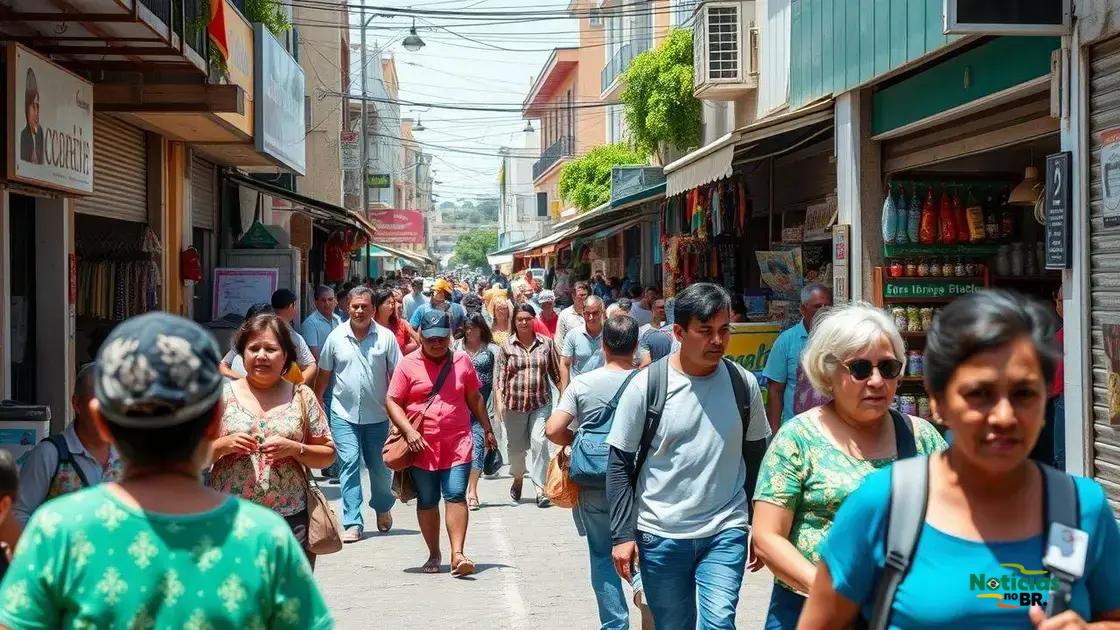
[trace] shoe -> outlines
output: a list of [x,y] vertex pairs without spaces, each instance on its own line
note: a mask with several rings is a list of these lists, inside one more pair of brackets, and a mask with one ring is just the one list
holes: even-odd
[[459,557],[459,561],[453,565],[451,572],[451,577],[464,577],[472,574],[476,571],[476,566],[473,561],[472,561],[460,552],[459,554],[455,554]]
[[514,481],[510,488],[509,495],[514,502],[516,503],[520,501],[522,495],[523,483],[522,481]]
[[543,495],[538,495],[536,499],[536,503],[539,508],[547,508],[552,506],[551,502],[549,498]]
[[354,543],[360,541],[362,536],[362,527],[355,525],[346,528],[341,537],[342,543]]
[[341,480],[337,477],[331,477],[327,479],[327,483],[331,485],[339,485]]
[[377,528],[380,533],[386,533],[390,531],[393,524],[393,519],[391,513],[377,514]]

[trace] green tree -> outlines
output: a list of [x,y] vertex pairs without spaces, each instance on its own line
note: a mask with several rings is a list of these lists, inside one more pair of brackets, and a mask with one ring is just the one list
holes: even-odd
[[439,208],[443,210],[453,209],[457,207],[454,202],[448,200],[440,203]]
[[623,144],[609,144],[596,147],[585,155],[569,162],[562,168],[559,181],[559,192],[562,198],[585,212],[610,200],[611,170],[613,166],[628,165],[644,165],[648,163],[647,154],[630,148]]
[[625,118],[632,143],[638,149],[663,159],[666,147],[671,146],[681,150],[698,145],[701,141],[702,103],[693,94],[693,50],[691,29],[678,29],[671,32],[657,48],[638,55],[623,76],[625,87],[621,95]]
[[479,200],[475,208],[481,216],[481,222],[490,222],[497,221],[499,206],[499,200],[496,198],[485,198]]
[[487,254],[497,249],[498,243],[497,229],[476,229],[459,236],[450,263],[453,267],[462,264],[474,269],[484,269],[488,268]]

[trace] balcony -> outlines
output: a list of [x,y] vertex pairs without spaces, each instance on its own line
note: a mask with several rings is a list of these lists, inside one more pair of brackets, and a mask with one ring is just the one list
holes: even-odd
[[562,136],[543,151],[540,159],[533,163],[533,180],[537,179],[563,158],[574,155],[574,137],[570,136]]
[[648,38],[634,40],[623,45],[612,57],[601,72],[601,91],[603,96],[609,96],[621,76],[629,67],[635,57],[650,49],[650,43]]

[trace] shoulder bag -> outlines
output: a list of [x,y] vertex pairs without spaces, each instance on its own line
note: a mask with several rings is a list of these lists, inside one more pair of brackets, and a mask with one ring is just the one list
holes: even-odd
[[[383,461],[387,468],[394,471],[402,471],[412,466],[417,454],[410,450],[403,433],[393,424],[382,451]],[[442,388],[450,372],[454,359],[454,352],[450,350],[422,410],[408,415],[407,420],[414,430],[421,432],[423,421],[428,410]]]
[[[314,555],[326,555],[340,551],[343,545],[340,534],[341,526],[337,515],[326,499],[307,467],[300,465],[306,482],[306,508],[308,515],[307,538],[307,548]],[[311,434],[305,400],[298,390],[298,385],[295,394],[300,398],[301,419],[305,442]]]

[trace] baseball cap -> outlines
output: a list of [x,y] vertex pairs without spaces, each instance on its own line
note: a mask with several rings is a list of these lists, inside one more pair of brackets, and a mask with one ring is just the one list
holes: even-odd
[[543,290],[538,294],[537,299],[537,303],[554,303],[556,299],[555,293],[551,290]]
[[438,311],[427,311],[424,315],[421,321],[420,328],[421,336],[426,339],[441,337],[450,337],[451,333],[450,319],[446,313]]
[[448,280],[444,278],[440,278],[433,284],[432,291],[434,292],[439,291],[443,291],[449,294],[453,293],[453,289],[451,284]]
[[223,379],[217,367],[222,357],[216,342],[210,334],[195,322],[164,312],[155,312],[129,318],[114,329],[99,351],[94,376],[94,394],[100,405],[102,414],[107,421],[121,426],[140,429],[160,429],[178,425],[196,419],[214,407],[220,397]]

